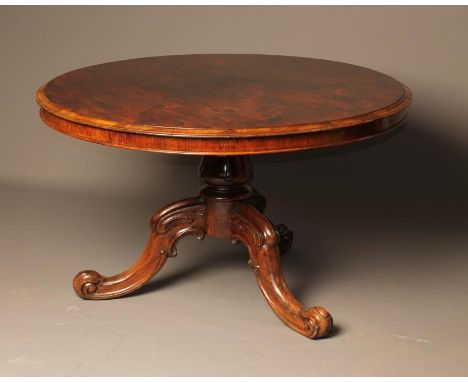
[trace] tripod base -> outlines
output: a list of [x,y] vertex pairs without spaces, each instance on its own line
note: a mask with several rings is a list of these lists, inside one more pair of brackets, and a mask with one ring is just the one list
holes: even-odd
[[319,306],[308,308],[303,307],[292,294],[287,286],[281,267],[280,254],[286,252],[292,244],[293,233],[284,224],[274,225],[262,214],[266,206],[265,198],[247,185],[252,173],[251,163],[247,156],[228,156],[224,157],[204,156],[199,167],[199,175],[205,182],[199,197],[191,198],[173,203],[157,212],[150,221],[151,232],[149,240],[142,256],[131,268],[111,277],[105,277],[95,271],[88,270],[78,273],[73,280],[74,291],[82,298],[94,300],[109,299],[129,294],[147,282],[161,269],[168,257],[173,257],[177,255],[176,245],[179,239],[190,234],[202,239],[207,235],[229,239],[235,243],[240,242],[246,246],[249,253],[249,264],[254,271],[259,287],[273,310],[286,325],[303,335],[310,338],[324,337],[330,332],[333,323],[331,315],[323,308]]

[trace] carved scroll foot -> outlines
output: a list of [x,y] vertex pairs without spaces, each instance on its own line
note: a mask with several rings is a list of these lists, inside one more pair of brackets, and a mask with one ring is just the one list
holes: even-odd
[[177,255],[176,244],[179,239],[188,234],[194,234],[199,239],[203,239],[205,234],[206,207],[199,198],[191,198],[171,204],[157,212],[150,221],[151,233],[149,240],[142,256],[131,268],[119,274],[109,277],[103,276],[96,271],[88,270],[78,273],[73,280],[73,286],[76,293],[80,298],[96,300],[116,298],[130,293],[136,290],[151,279],[163,266],[168,257],[173,257]]
[[238,203],[231,212],[232,232],[232,239],[243,242],[248,249],[250,258],[249,263],[255,272],[258,284],[271,308],[286,325],[303,335],[310,338],[318,338],[326,336],[331,330],[333,323],[332,317],[324,308],[317,306],[308,309],[303,307],[296,299],[290,291],[285,281],[280,262],[279,239],[274,225],[256,209],[247,203]]

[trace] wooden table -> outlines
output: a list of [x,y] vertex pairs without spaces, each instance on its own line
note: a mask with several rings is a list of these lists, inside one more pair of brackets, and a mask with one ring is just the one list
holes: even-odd
[[89,269],[75,275],[73,286],[79,297],[93,300],[110,299],[131,293],[147,282],[161,269],[167,258],[176,256],[178,239],[190,234],[202,240],[206,234],[245,244],[259,286],[267,301],[281,320],[292,329],[310,338],[324,337],[332,329],[332,316],[321,306],[306,308],[299,303],[287,287],[281,268],[280,254],[288,250],[292,242],[292,232],[284,225],[275,225],[263,214],[266,204],[265,198],[248,184],[252,174],[249,154],[274,153],[348,144],[383,134],[404,124],[411,99],[411,91],[395,79],[375,71],[354,65],[308,58],[266,55],[218,55],[213,54],[152,57],[113,62],[79,69],[56,77],[38,90],[37,95],[42,120],[49,126],[65,134],[84,140],[123,148],[156,152],[202,155],[198,173],[205,183],[198,196],[175,202],[156,212],[150,221],[151,233],[144,253],[133,266],[119,274],[107,277]]

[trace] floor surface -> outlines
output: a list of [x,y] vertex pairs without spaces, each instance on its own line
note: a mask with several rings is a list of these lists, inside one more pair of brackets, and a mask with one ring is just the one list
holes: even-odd
[[138,258],[147,239],[149,217],[162,201],[146,203],[88,195],[2,187],[1,191],[0,250],[1,320],[0,375],[5,376],[326,376],[466,375],[468,371],[468,281],[466,274],[468,263],[467,218],[462,216],[433,215],[419,218],[371,213],[356,218],[352,213],[328,214],[325,206],[307,219],[290,217],[282,221],[295,229],[294,247],[283,259],[286,276],[292,290],[305,305],[324,305],[334,316],[336,328],[331,338],[313,341],[305,338],[284,326],[264,301],[249,267],[245,250],[226,241],[208,238],[203,241],[187,238],[180,243],[178,257],[169,260],[164,269],[138,293],[130,297],[107,301],[85,301],[76,297],[70,284],[74,274],[83,269],[95,269],[107,276],[121,271]]

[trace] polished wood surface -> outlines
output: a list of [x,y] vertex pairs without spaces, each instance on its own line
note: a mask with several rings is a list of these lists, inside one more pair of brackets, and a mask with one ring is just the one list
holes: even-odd
[[185,236],[194,235],[199,239],[209,236],[228,239],[234,244],[243,243],[249,252],[249,264],[254,271],[258,285],[271,308],[286,325],[308,338],[326,337],[332,330],[333,318],[322,306],[304,307],[288,289],[279,257],[290,249],[293,241],[293,232],[284,224],[273,224],[264,214],[266,198],[248,185],[252,175],[252,166],[248,154],[274,153],[353,143],[392,131],[405,123],[412,97],[409,89],[391,77],[366,68],[335,62],[308,58],[260,55],[187,55],[143,58],[102,64],[76,70],[56,77],[38,90],[37,95],[42,120],[55,130],[83,140],[123,148],[159,152],[203,155],[199,168],[199,175],[204,183],[199,196],[172,203],[155,214],[151,220],[149,241],[140,259],[131,267],[116,275],[107,277],[93,270],[84,270],[74,277],[73,286],[77,295],[85,299],[96,300],[116,298],[134,292],[153,277],[163,266],[168,258],[177,255],[176,243]]
[[189,138],[167,137],[109,130],[75,123],[57,117],[42,109],[41,118],[49,126],[60,132],[83,140],[116,147],[145,151],[184,154],[215,155],[237,155],[275,153],[349,144],[368,139],[390,132],[403,125],[406,121],[406,112],[402,111],[385,119],[357,125],[347,128],[310,133],[286,135],[282,136],[237,138]]
[[410,90],[396,80],[384,74],[363,67],[331,61],[299,57],[260,55],[216,55],[212,54],[153,57],[113,62],[83,68],[58,76],[40,88],[37,94],[43,120],[54,129],[81,139],[118,147],[141,150],[192,154],[229,155],[280,152],[350,143],[378,135],[404,122],[411,99]]

